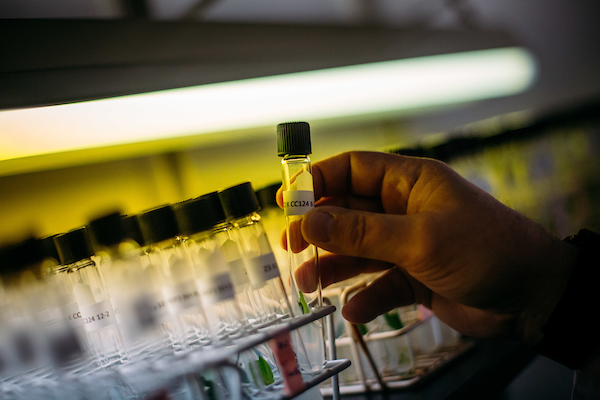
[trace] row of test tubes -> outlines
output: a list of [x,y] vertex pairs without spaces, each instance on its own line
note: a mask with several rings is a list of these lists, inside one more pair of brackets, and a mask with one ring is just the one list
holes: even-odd
[[[279,266],[262,224],[258,199],[249,181],[226,189],[129,215],[113,212],[90,220],[88,225],[63,233],[39,239],[35,238],[4,247],[0,253],[1,272],[0,345],[0,397],[9,399],[42,398],[158,398],[166,392],[170,398],[233,399],[231,379],[219,373],[210,376],[182,375],[176,384],[163,385],[160,375],[148,374],[149,366],[168,371],[177,359],[201,360],[203,356],[235,347],[236,342],[270,327],[275,327],[295,317],[290,288],[293,284],[293,274]],[[293,363],[288,363],[276,347],[259,344],[246,351],[236,353],[233,362],[244,395],[248,398],[269,398],[270,388],[279,384],[294,393],[294,374],[300,377],[319,374],[324,362],[324,345],[318,326],[309,325],[290,334]],[[272,396],[282,391],[273,389]]]

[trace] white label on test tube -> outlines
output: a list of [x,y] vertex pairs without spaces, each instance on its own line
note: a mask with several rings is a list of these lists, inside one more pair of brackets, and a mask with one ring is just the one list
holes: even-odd
[[82,315],[76,302],[72,302],[61,307],[61,311],[62,315],[66,318],[68,322],[73,328],[77,328],[83,326],[85,323],[82,317]]
[[250,259],[248,272],[252,288],[257,289],[263,286],[266,281],[279,277],[280,273],[275,257],[273,253],[267,253]]
[[229,239],[222,244],[221,249],[228,263],[228,267],[231,274],[231,278],[236,287],[244,284],[249,283],[248,275],[237,244],[233,240]]
[[203,277],[199,284],[202,300],[204,305],[210,305],[235,298],[235,288],[229,272]]
[[169,311],[166,299],[164,298],[164,294],[160,292],[159,292],[148,295],[149,299],[149,303],[151,304],[150,308],[153,314],[153,318],[157,321],[163,322],[169,319],[170,317]]
[[187,309],[198,307],[200,304],[200,294],[195,281],[188,281],[176,285],[164,287],[164,292],[168,307],[172,313],[177,314]]
[[121,311],[122,305],[126,305],[129,300],[129,298],[125,296],[116,296],[118,297],[113,297],[110,299],[116,322],[119,324],[123,323]]
[[99,330],[115,324],[114,312],[110,301],[108,299],[97,303],[80,308],[81,313],[84,321],[86,330],[90,332]]
[[246,267],[242,259],[240,258],[235,260],[228,262],[229,270],[230,268],[231,278],[235,286],[240,286],[250,282],[249,281],[248,272],[246,271]]
[[81,326],[84,324],[78,305],[75,301],[57,308],[45,310],[39,313],[38,316],[39,320],[43,323],[49,325],[57,323],[66,322],[73,328]]
[[285,190],[283,194],[284,211],[286,216],[296,216],[303,215],[307,212],[314,207],[314,192],[307,190]]

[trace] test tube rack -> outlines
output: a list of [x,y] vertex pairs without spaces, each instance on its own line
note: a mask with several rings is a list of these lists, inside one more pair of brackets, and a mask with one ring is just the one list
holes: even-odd
[[[225,376],[227,399],[236,400],[285,400],[292,399],[332,378],[351,364],[349,360],[338,360],[334,358],[327,362],[318,373],[303,373],[304,387],[295,393],[286,393],[281,378],[276,379],[273,383],[257,390],[249,388],[242,378],[243,373],[235,361],[238,355],[270,341],[282,332],[293,331],[316,320],[330,316],[335,310],[334,305],[315,309],[310,314],[289,318],[274,326],[259,329],[249,335],[238,339],[230,345],[211,348],[201,348],[167,358],[150,362],[134,362],[123,365],[111,370],[99,369],[91,373],[63,375],[58,381],[55,377],[36,377],[26,384],[12,385],[4,381],[0,389],[0,396],[4,399],[20,399],[57,397],[64,398],[111,400],[138,399],[158,399],[165,398],[195,400],[210,400],[217,397],[211,396],[198,380],[206,373],[219,373]],[[340,397],[334,388],[333,395],[336,400]],[[185,386],[185,390],[179,388]]]

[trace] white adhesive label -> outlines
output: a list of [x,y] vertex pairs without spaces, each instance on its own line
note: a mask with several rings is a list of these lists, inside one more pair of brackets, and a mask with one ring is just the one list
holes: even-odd
[[296,216],[303,215],[307,212],[314,207],[314,192],[306,190],[288,190],[283,192],[283,198],[284,212],[286,216]]
[[235,287],[229,273],[223,273],[205,277],[200,281],[199,285],[202,301],[204,305],[210,305],[235,298]]
[[147,297],[149,297],[148,303],[149,301],[151,311],[153,315],[154,320],[161,322],[163,322],[169,319],[170,315],[169,311],[168,304],[162,293],[155,293]]
[[99,330],[115,324],[115,316],[109,299],[97,303],[80,308],[81,314],[84,321],[86,330],[90,332]]
[[263,286],[268,280],[276,278],[280,276],[280,272],[275,257],[273,253],[268,253],[253,258],[249,260],[249,266],[248,273],[250,280],[253,289],[257,289]]
[[233,283],[236,287],[242,285],[249,283],[249,279],[243,259],[239,258],[238,259],[228,262],[230,272]]
[[85,323],[82,316],[82,313],[80,312],[78,304],[76,302],[72,302],[61,307],[61,313],[67,320],[72,327],[77,328],[83,326]]
[[48,325],[58,323],[65,321],[72,327],[75,328],[82,326],[84,323],[81,312],[79,310],[78,304],[75,302],[73,302],[57,308],[53,309],[45,310],[38,315],[40,321]]
[[117,324],[121,324],[124,322],[121,310],[121,304],[125,305],[128,299],[124,296],[120,296],[116,298],[111,298],[111,303],[114,313],[115,319],[117,323]]
[[[157,312],[153,308],[155,305],[155,297],[145,294],[133,297],[121,297],[116,304],[111,298],[115,313],[115,317],[123,333],[127,339],[134,340],[146,330],[155,327],[160,321],[157,320]],[[166,305],[163,309],[167,309]]]
[[164,288],[165,300],[166,298],[168,308],[172,313],[177,314],[185,310],[200,306],[200,294],[195,281],[189,281]]

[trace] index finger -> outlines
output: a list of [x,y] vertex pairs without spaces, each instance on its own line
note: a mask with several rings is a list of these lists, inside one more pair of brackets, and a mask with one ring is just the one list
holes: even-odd
[[346,152],[315,163],[313,167],[315,198],[343,196],[360,196],[381,198],[384,208],[387,212],[400,213],[405,213],[410,192],[420,174],[421,164],[417,159],[388,153],[374,152]]

